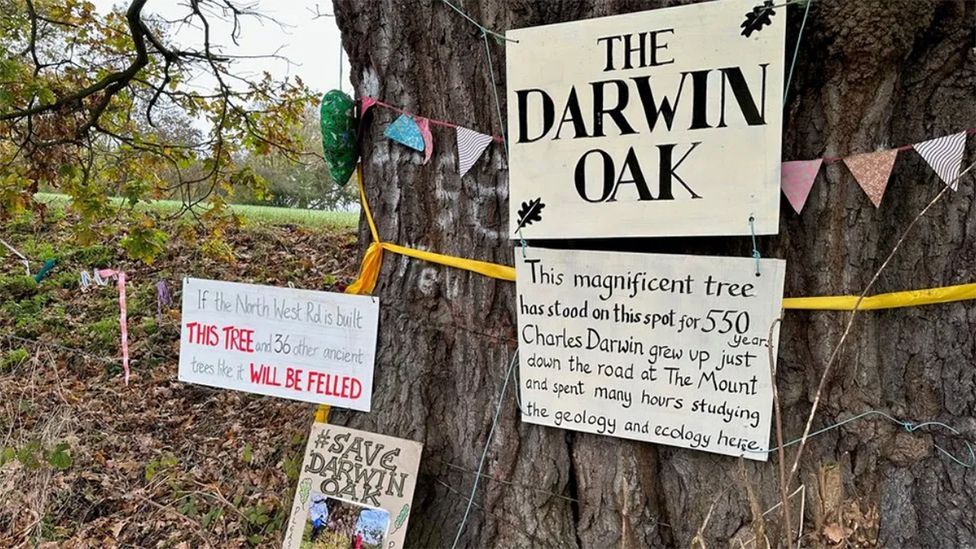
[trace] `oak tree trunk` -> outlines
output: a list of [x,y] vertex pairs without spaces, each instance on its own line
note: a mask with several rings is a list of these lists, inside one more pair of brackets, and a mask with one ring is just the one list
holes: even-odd
[[[754,536],[747,482],[764,511],[779,502],[777,462],[741,464],[734,458],[521,423],[512,381],[509,386],[460,547],[688,547],[696,536],[711,548]],[[335,413],[336,422],[422,441],[426,446],[409,526],[409,547],[450,547],[464,512],[476,470],[515,346],[514,284],[386,253],[376,293],[383,303],[372,413]],[[784,127],[784,160],[809,159],[891,147],[976,126],[976,3],[963,0],[825,0],[812,3],[790,89]],[[863,540],[889,547],[976,547],[976,470],[960,467],[938,453],[935,443],[960,453],[962,440],[938,431],[912,433],[879,419],[864,419],[811,440],[794,487],[805,485],[805,546]],[[975,305],[964,303],[862,313],[828,382],[814,428],[875,408],[903,418],[942,420],[976,441]],[[429,117],[500,134],[481,32],[439,0],[334,0],[357,96],[370,95]],[[512,265],[514,248],[507,238],[507,167],[503,148],[493,144],[465,179],[457,176],[454,132],[434,127],[435,155],[426,167],[414,153],[381,137],[393,113],[380,111],[364,138],[365,190],[383,240],[444,253]],[[824,168],[802,215],[795,215],[783,201],[780,235],[759,239],[762,255],[787,259],[786,296],[859,294],[914,216],[943,186],[917,153],[901,152],[881,208],[875,209],[840,162]],[[877,293],[976,281],[972,175],[921,220],[879,280]],[[784,434],[787,440],[801,435],[822,371],[846,321],[846,312],[786,312],[781,333],[777,382],[784,411]],[[501,30],[677,5],[685,1],[457,0],[465,11],[490,28]],[[557,247],[748,256],[749,238],[730,237],[537,243]],[[497,90],[505,110],[504,46],[491,40]],[[791,5],[788,12],[787,58],[793,54],[804,6]],[[774,545],[785,545],[776,511],[767,515],[766,534]],[[370,233],[361,223],[360,240],[367,244]]]

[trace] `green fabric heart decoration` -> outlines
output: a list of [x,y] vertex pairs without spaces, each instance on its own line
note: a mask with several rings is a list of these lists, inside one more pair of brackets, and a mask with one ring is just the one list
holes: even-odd
[[320,121],[324,158],[333,181],[340,186],[344,186],[349,180],[354,172],[359,156],[357,137],[357,123],[355,111],[355,101],[347,94],[339,90],[331,90],[323,96],[320,108]]

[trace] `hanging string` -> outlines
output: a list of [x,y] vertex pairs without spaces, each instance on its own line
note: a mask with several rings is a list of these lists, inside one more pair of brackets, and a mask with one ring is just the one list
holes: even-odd
[[[516,521],[504,516],[489,511],[483,507],[476,504],[473,506],[487,516],[509,524],[535,543],[537,547],[551,547],[555,549],[561,549],[563,548],[547,540],[538,538],[522,526],[520,522]],[[434,481],[448,490],[448,492],[462,499],[466,499],[466,495],[437,477],[432,477]]]
[[[460,126],[448,121],[434,119],[421,115],[414,114],[410,111],[383,101],[375,100],[374,104],[400,114],[405,114],[412,117],[420,117],[425,118],[433,125],[455,129]],[[845,156],[827,157],[821,157],[825,164],[829,164],[841,161],[847,157],[853,156],[863,153],[853,152]],[[904,144],[892,149],[902,152],[913,149],[914,144]],[[972,127],[952,133],[957,133],[964,132],[968,135],[972,135],[976,134],[976,127]],[[505,139],[501,136],[497,135],[490,135],[495,142],[505,143]]]
[[507,387],[518,358],[518,351],[516,350],[513,354],[508,370],[506,374],[496,407],[492,423],[488,433],[486,443],[481,456],[476,474],[478,475],[474,481],[466,509],[459,527],[453,544],[451,549],[456,549],[471,511],[488,452],[490,447],[495,429],[498,423],[503,402]]
[[[802,39],[804,34],[804,31],[811,5],[813,0],[797,0],[801,2],[805,1],[806,4],[803,17],[794,50],[784,90],[783,105],[785,110],[790,89],[792,79],[797,61]],[[781,5],[785,6],[791,3],[798,3],[796,2],[787,2]]]
[[443,460],[429,456],[424,459],[429,460],[443,465],[448,468],[465,474],[478,476],[488,481],[496,482],[525,490],[539,493],[574,503],[579,503],[579,500],[568,496],[539,488],[523,483],[519,483],[477,472]]
[[[460,126],[451,122],[430,118],[412,113],[412,112],[397,106],[372,98],[374,102],[374,104],[400,114],[404,114],[414,118],[425,118],[430,124],[449,128],[456,129]],[[492,139],[497,142],[504,142],[503,136],[491,135]]]
[[758,249],[755,228],[755,217],[750,214],[749,221],[752,243],[752,256],[755,261],[755,273],[757,277],[760,276],[760,263],[761,255]]
[[493,31],[482,25],[452,3],[446,0],[440,0],[445,4],[476,26],[485,34],[489,34],[499,39],[511,42],[518,43],[518,40],[510,39],[501,34]]
[[507,162],[508,158],[508,147],[506,137],[505,139],[506,132],[504,120],[500,106],[500,102],[497,90],[493,67],[492,58],[489,45],[487,33],[483,31],[482,35],[484,43],[491,83],[491,87],[499,123],[501,130],[501,135]]
[[94,360],[114,364],[119,364],[121,359],[114,357],[106,357],[99,355],[77,348],[21,337],[10,334],[0,334],[0,336],[10,341],[16,341],[23,344],[33,345],[32,346],[52,349],[80,356]]
[[[844,157],[840,156],[834,157],[822,157],[824,164],[831,164],[842,161],[846,158],[858,154],[863,154],[861,153],[857,153],[853,154],[850,154]],[[902,152],[914,149],[914,144],[906,144],[886,150],[894,150]],[[953,133],[960,133],[964,132],[968,135],[976,134],[976,127],[973,127]],[[962,173],[956,180],[957,182],[960,177],[961,178]],[[946,134],[950,136],[954,134]]]
[[[928,421],[917,423],[897,419],[885,412],[877,410],[870,410],[810,433],[806,438],[808,439],[831,431],[852,422],[871,416],[879,416],[901,426],[909,433],[913,434],[917,430],[929,427],[940,427],[957,436],[963,436],[960,431],[942,422],[936,421]],[[957,464],[965,468],[971,468],[976,466],[976,453],[969,441],[964,439],[963,442],[969,454],[969,458],[967,462],[962,461],[941,446],[933,444],[941,453]],[[750,453],[771,453],[800,443],[804,438],[798,438],[784,444],[780,447],[772,448],[766,451],[756,451]]]

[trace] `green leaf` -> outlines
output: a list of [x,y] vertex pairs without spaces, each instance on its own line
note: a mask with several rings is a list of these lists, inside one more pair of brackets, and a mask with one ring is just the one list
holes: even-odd
[[70,446],[66,443],[59,443],[52,452],[48,454],[47,461],[51,466],[57,470],[62,471],[66,470],[72,466],[72,459],[68,451]]
[[0,467],[13,460],[16,456],[16,450],[12,447],[4,447],[2,451],[0,451]]
[[40,442],[35,440],[29,443],[17,451],[17,459],[24,467],[30,470],[37,469],[40,467],[40,462],[37,457],[37,454],[40,450]]

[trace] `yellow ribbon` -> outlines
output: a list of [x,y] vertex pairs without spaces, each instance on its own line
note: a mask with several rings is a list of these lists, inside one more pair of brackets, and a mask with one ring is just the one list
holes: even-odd
[[[363,184],[362,169],[360,164],[357,178],[362,206],[370,229],[373,240],[365,253],[358,278],[347,288],[346,293],[369,294],[374,290],[382,263],[382,255],[384,250],[421,260],[470,271],[500,280],[515,281],[515,269],[509,266],[445,255],[406,247],[380,240],[366,197]],[[875,310],[926,305],[976,299],[976,283],[896,292],[865,297],[858,306],[858,296],[828,296],[784,298],[782,308],[792,310],[853,310],[857,304],[857,310]]]
[[853,310],[856,305],[858,310],[875,310],[918,306],[976,299],[976,283],[894,292],[865,297],[858,306],[858,296],[831,296],[784,298],[783,303],[783,309],[802,310]]

